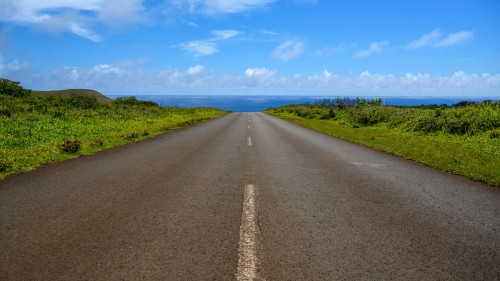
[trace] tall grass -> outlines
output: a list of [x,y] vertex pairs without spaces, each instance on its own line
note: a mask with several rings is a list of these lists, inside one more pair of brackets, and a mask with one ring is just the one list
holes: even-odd
[[310,105],[291,105],[267,110],[268,113],[295,123],[304,126],[416,161],[453,173],[463,175],[472,179],[494,185],[500,186],[500,102],[487,101],[480,103],[460,103],[461,106],[403,107],[383,106],[379,100],[365,100],[360,99],[339,104],[334,100],[329,102],[324,100],[318,103]]
[[187,109],[171,107],[160,107],[152,103],[138,101],[134,98],[123,99],[111,104],[100,104],[93,98],[77,96],[72,97],[39,96],[17,97],[0,94],[0,178],[3,178],[6,174],[30,170],[40,165],[75,157],[156,135],[166,131],[178,128],[220,116],[227,113],[221,110],[206,108],[191,108]]

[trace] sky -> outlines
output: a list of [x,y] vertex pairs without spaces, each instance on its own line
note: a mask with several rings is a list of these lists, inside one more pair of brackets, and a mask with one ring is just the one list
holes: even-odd
[[440,96],[500,97],[500,0],[380,0],[125,0],[0,0],[0,77],[18,81],[25,87],[37,90],[80,88],[93,89],[109,95],[178,94],[216,94],[370,96]]

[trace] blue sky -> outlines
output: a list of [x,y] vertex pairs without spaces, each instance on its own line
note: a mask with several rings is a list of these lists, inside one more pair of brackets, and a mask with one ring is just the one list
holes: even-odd
[[21,82],[26,87],[41,90],[75,88],[91,88],[106,94],[230,94],[341,95],[426,96],[500,96],[500,0],[343,1],[323,0],[36,0],[0,0],[0,76]]

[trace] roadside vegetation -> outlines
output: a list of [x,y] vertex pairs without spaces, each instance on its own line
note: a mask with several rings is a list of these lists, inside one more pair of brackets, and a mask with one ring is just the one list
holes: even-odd
[[[167,131],[194,124],[223,115],[228,113],[217,109],[205,108],[188,108],[160,107],[155,103],[147,101],[141,101],[134,97],[124,97],[111,101],[94,96],[80,95],[74,91],[59,92],[61,95],[33,95],[31,91],[21,87],[19,83],[0,78],[0,179],[4,178],[7,174],[31,170],[38,166],[93,153],[97,151],[154,136]],[[86,92],[94,95],[99,93],[87,90],[76,90]]]
[[363,99],[338,98],[318,100],[314,104],[304,105],[290,105],[277,108],[267,109],[267,113],[300,125],[306,127],[415,161],[452,173],[462,175],[476,181],[480,181],[495,186],[500,186],[500,102],[485,101],[480,103],[461,102],[452,106],[429,106],[407,107],[384,106],[380,99],[367,100]]

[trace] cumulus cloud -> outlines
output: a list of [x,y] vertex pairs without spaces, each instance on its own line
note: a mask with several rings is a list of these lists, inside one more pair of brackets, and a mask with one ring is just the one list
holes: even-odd
[[245,71],[245,75],[247,78],[258,77],[271,77],[275,75],[276,71],[277,70],[273,70],[266,68],[247,68]]
[[295,38],[287,40],[280,45],[273,51],[272,56],[273,58],[284,61],[287,61],[300,57],[304,51],[305,47],[305,43],[302,39],[298,38]]
[[365,58],[374,55],[374,54],[382,52],[384,48],[388,46],[390,42],[386,41],[382,41],[380,42],[375,42],[371,43],[368,49],[361,50],[356,53],[355,57],[360,58]]
[[464,42],[472,39],[474,35],[472,31],[462,31],[454,33],[444,34],[438,29],[436,29],[431,32],[423,35],[418,39],[409,43],[406,47],[410,49],[415,49],[427,47],[441,48],[442,47],[448,47],[460,44]]
[[194,65],[196,66],[189,67],[187,71],[188,74],[192,75],[196,75],[202,73],[205,69],[206,68],[202,65]]
[[278,75],[278,70],[265,67],[250,67],[237,74],[208,72],[205,65],[194,65],[185,69],[171,67],[158,71],[147,71],[137,66],[145,59],[132,59],[114,63],[105,63],[86,68],[80,67],[63,67],[48,73],[39,73],[32,64],[14,59],[8,59],[0,57],[0,74],[7,79],[23,82],[23,86],[39,90],[74,88],[89,88],[99,90],[106,94],[123,94],[133,90],[133,94],[191,93],[217,94],[224,93],[269,94],[288,94],[292,95],[317,94],[342,95],[427,96],[499,96],[500,82],[500,74],[483,73],[479,74],[457,71],[448,75],[434,76],[428,73],[406,73],[400,76],[388,73],[374,73],[366,71],[351,75],[337,74],[327,69],[308,75],[293,74],[289,75]]

